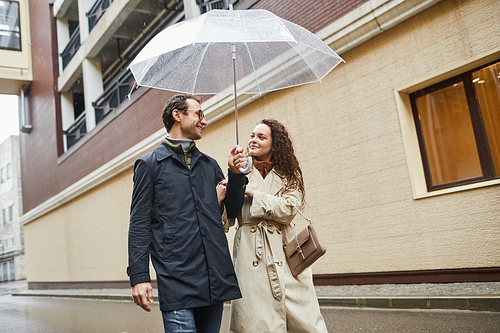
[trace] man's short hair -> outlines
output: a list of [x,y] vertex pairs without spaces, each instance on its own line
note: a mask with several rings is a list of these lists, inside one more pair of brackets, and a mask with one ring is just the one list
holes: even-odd
[[201,104],[201,100],[197,97],[190,94],[178,94],[171,97],[167,102],[163,110],[162,120],[168,133],[175,122],[172,115],[173,110],[179,110],[185,114],[187,113],[186,109],[188,108],[187,99],[191,99],[196,101]]

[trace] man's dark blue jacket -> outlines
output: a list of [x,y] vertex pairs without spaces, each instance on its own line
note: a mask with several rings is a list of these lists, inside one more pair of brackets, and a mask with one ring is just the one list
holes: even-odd
[[[168,311],[205,306],[241,297],[221,220],[221,211],[218,204],[216,186],[224,177],[218,163],[212,158],[200,152],[197,148],[193,151],[190,169],[171,148],[163,142],[159,147],[137,160],[134,166],[134,180],[129,231],[129,266],[127,270],[132,285],[150,281],[149,268],[149,255],[156,271],[161,311]],[[228,217],[237,218],[243,203],[246,176],[236,175],[229,171],[227,193],[224,204]]]

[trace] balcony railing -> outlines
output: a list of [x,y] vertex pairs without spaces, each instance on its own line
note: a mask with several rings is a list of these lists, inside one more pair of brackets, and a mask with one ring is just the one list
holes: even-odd
[[227,9],[229,6],[229,0],[202,0],[204,1],[199,1],[199,4],[200,10],[202,14],[207,12],[213,9]]
[[94,4],[90,11],[86,13],[86,15],[88,19],[89,28],[89,32],[92,30],[102,16],[113,1],[114,0],[97,0]]
[[80,27],[78,26],[74,31],[70,38],[69,42],[62,53],[61,52],[63,70],[65,68],[76,53],[80,47],[81,43],[80,42]]
[[94,110],[95,110],[96,124],[97,124],[102,120],[122,103],[126,99],[127,95],[131,90],[133,85],[134,79],[131,71],[127,70],[124,74],[120,76],[118,80],[108,86],[99,99],[95,102],[93,102]]
[[78,117],[73,124],[69,127],[67,131],[65,131],[67,143],[67,147],[68,149],[72,146],[79,140],[87,133],[86,124],[86,113],[84,110]]

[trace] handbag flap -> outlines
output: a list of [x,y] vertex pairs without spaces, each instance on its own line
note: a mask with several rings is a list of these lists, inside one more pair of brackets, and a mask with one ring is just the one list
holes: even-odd
[[285,249],[286,256],[289,257],[293,255],[293,253],[297,251],[297,244],[295,240],[297,240],[299,246],[303,247],[304,243],[308,241],[310,237],[309,226],[305,228],[289,243],[288,244]]

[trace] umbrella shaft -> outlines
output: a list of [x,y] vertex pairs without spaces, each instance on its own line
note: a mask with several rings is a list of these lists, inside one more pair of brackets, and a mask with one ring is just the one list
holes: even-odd
[[236,145],[240,146],[239,145],[238,126],[238,120],[237,97],[236,76],[236,67],[235,63],[236,59],[236,49],[234,44],[231,44],[232,59],[233,67],[233,74],[234,94],[234,102],[235,118],[236,138]]

